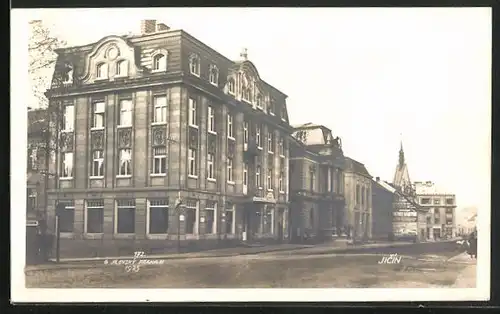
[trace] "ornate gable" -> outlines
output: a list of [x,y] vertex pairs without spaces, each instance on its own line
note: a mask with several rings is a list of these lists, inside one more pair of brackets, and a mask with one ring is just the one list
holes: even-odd
[[83,83],[93,83],[99,81],[114,80],[123,77],[128,77],[135,76],[141,71],[136,62],[136,55],[134,47],[129,44],[126,40],[118,36],[108,36],[97,42],[89,53],[85,57],[85,64],[81,79]]

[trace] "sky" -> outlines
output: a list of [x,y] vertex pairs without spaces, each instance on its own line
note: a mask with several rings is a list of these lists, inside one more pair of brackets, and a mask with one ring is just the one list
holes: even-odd
[[458,207],[473,206],[489,210],[490,188],[491,72],[491,11],[487,8],[251,8],[156,8],[152,9],[120,9],[38,10],[35,15],[51,28],[53,34],[67,41],[69,46],[89,44],[109,35],[139,33],[141,19],[155,19],[168,25],[173,29],[183,29],[227,57],[237,59],[242,48],[248,48],[248,57],[256,66],[263,79],[288,95],[287,105],[291,125],[311,122],[328,126],[335,136],[341,136],[345,155],[364,163],[372,176],[392,182],[402,140],[411,181],[433,181],[448,192],[456,194]]

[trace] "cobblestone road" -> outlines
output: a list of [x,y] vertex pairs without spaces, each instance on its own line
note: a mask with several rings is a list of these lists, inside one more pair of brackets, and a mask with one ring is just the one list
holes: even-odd
[[400,255],[402,262],[395,264],[378,264],[387,253],[351,254],[340,253],[334,254],[293,254],[293,252],[276,252],[264,254],[179,260],[166,260],[162,265],[140,265],[134,269],[125,265],[96,265],[91,268],[51,269],[26,272],[26,287],[81,288],[292,288],[341,288],[354,287],[358,288],[371,287],[453,287],[457,285],[457,278],[467,277],[467,280],[459,279],[459,285],[475,285],[475,276],[470,278],[472,264],[455,259],[449,260],[458,252],[444,252],[428,254],[417,253]]

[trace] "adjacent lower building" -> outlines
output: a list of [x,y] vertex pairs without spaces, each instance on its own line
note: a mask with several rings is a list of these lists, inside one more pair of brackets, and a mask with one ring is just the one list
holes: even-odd
[[345,225],[348,231],[349,236],[355,239],[370,238],[372,237],[372,177],[366,168],[365,165],[351,158],[347,157],[345,159],[345,194],[346,204]]
[[345,220],[344,179],[344,157],[340,137],[333,138],[331,130],[324,126],[307,123],[294,128],[293,138],[290,142],[290,186],[289,190],[290,196],[290,237],[293,242],[300,242],[306,238],[321,241],[345,234],[344,230]]
[[430,181],[424,182],[414,182],[419,204],[428,211],[426,218],[427,223],[426,236],[428,240],[437,240],[455,237],[456,233],[456,198],[455,194],[445,192],[437,187],[436,184]]
[[174,30],[153,20],[142,21],[141,35],[109,36],[89,45],[60,49],[51,89],[47,93],[51,106],[62,112],[55,129],[59,144],[55,160],[57,179],[48,191],[48,225],[51,233],[55,230],[55,209],[58,204],[65,204],[59,219],[61,238],[61,256],[76,256],[130,254],[135,250],[149,252],[173,249],[177,246],[205,248],[237,241],[283,241],[288,237],[288,183],[289,137],[293,130],[289,124],[285,94],[262,79],[244,50],[239,61],[230,60],[183,30]]
[[386,240],[389,239],[393,230],[393,205],[394,207],[396,189],[386,182],[380,179],[380,177],[376,177],[372,184],[372,239]]

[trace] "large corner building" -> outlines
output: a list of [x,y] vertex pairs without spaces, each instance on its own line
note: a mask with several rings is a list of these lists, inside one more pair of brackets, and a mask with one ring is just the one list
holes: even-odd
[[58,59],[51,89],[47,93],[51,106],[60,106],[61,118],[55,127],[60,145],[56,155],[57,179],[48,192],[48,225],[53,231],[56,204],[65,203],[65,210],[60,214],[61,255],[114,255],[136,250],[147,251],[167,249],[176,245],[210,247],[221,241],[281,240],[288,237],[288,168],[289,136],[294,130],[289,126],[285,94],[265,81],[243,51],[239,61],[229,59],[182,30],[171,30],[165,25],[149,19],[142,22],[142,34],[135,36],[108,36],[92,44],[58,50]]

